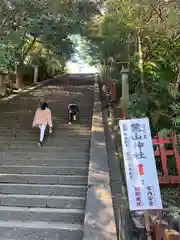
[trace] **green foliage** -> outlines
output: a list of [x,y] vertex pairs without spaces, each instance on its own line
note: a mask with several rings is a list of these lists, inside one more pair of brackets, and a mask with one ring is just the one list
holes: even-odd
[[121,77],[120,73],[122,65],[129,66],[130,105],[128,112],[128,116],[139,117],[149,116],[153,136],[156,131],[167,132],[174,130],[180,135],[180,106],[178,93],[180,89],[180,29],[179,6],[177,1],[166,1],[132,0],[105,0],[102,7],[104,13],[95,21],[91,20],[87,26],[86,37],[90,46],[85,48],[92,58],[98,62],[106,68],[106,74],[108,71],[108,76],[117,80],[118,89],[120,90],[121,86]]
[[[74,54],[75,48],[70,36],[74,34],[82,34],[84,26],[90,17],[94,15],[97,11],[96,4],[88,0],[84,1],[62,0],[41,0],[43,1],[35,0],[8,0],[10,1],[2,0],[0,4],[0,71],[3,72],[15,71],[16,67],[19,67],[19,71],[27,68],[23,65],[30,64],[39,64],[42,59],[46,59],[46,65],[50,66],[51,63],[53,71],[58,69],[56,68],[64,68],[65,64],[72,56]],[[52,62],[48,60],[52,58]]]
[[8,45],[0,45],[0,72],[6,72],[12,70],[14,70],[15,55],[13,51],[14,50],[8,47],[6,46]]

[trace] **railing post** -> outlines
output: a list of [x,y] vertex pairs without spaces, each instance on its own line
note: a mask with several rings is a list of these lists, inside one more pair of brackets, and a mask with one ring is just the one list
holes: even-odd
[[161,220],[156,220],[156,221],[151,223],[152,227],[152,239],[154,240],[158,240],[162,239],[162,238],[164,234],[165,229],[169,228],[168,227],[168,225],[165,221]]
[[180,240],[180,235],[177,231],[170,229],[166,229],[164,232],[163,240]]

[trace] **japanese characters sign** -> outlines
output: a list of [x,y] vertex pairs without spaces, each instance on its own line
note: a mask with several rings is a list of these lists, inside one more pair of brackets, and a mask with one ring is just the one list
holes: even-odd
[[119,122],[122,142],[124,161],[128,194],[130,210],[147,210],[162,209],[162,204],[160,191],[157,173],[154,154],[151,136],[148,118],[140,118],[142,119],[120,120]]

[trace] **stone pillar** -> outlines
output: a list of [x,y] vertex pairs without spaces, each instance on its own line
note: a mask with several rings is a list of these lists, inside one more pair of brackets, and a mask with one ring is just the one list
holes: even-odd
[[33,80],[34,84],[37,84],[38,80],[38,66],[34,66],[34,79]]
[[129,104],[129,91],[128,76],[129,70],[124,68],[124,66],[123,66],[121,71],[122,79],[122,90],[121,103],[122,115],[123,119],[125,119],[127,115],[127,111]]

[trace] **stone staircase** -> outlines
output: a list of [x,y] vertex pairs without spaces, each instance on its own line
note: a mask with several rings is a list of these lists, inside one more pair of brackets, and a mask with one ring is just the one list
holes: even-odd
[[[83,238],[83,227],[88,177],[89,153],[91,124],[93,100],[93,80],[89,80],[74,78],[72,76],[62,79],[53,80],[48,84],[29,93],[24,93],[15,98],[8,101],[0,101],[0,240],[52,240],[56,239],[71,240],[79,240]],[[48,100],[49,106],[52,111],[53,121],[54,127],[52,135],[46,134],[45,142],[42,148],[37,145],[39,138],[39,131],[32,128],[32,122],[38,102],[40,96],[44,96]],[[72,101],[76,101],[80,107],[80,119],[72,125],[68,125],[67,112],[67,105]]]

